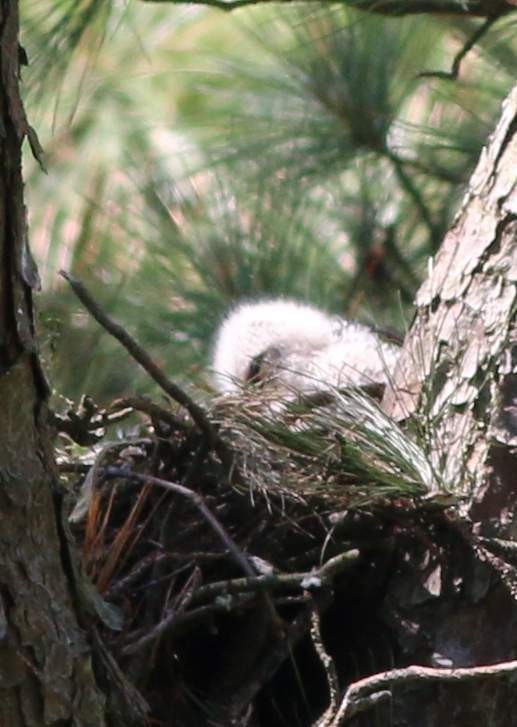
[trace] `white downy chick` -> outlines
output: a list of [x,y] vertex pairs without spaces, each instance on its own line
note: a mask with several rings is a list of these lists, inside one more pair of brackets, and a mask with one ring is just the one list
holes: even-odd
[[289,394],[315,392],[336,387],[385,385],[398,357],[398,347],[384,342],[367,327],[329,315],[309,305],[279,299],[245,303],[233,309],[222,323],[216,337],[212,360],[215,386],[222,393],[238,392],[244,384],[256,381]]

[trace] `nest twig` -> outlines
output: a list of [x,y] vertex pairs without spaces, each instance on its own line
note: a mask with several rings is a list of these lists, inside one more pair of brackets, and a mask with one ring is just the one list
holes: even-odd
[[[251,389],[235,399],[218,400],[206,411],[171,382],[126,331],[105,314],[80,283],[67,276],[77,295],[96,319],[117,338],[170,397],[188,411],[191,421],[140,397],[126,397],[101,410],[89,402],[86,413],[68,416],[74,430],[84,438],[135,410],[147,420],[138,437],[102,446],[97,442],[93,464],[85,471],[84,462],[61,462],[70,480],[83,489],[71,521],[82,548],[85,573],[104,599],[109,599],[108,613],[97,600],[94,646],[102,669],[120,691],[121,724],[141,723],[143,710],[164,727],[244,726],[254,714],[258,725],[274,724],[278,711],[284,713],[286,723],[312,724],[329,699],[325,683],[312,695],[286,699],[282,680],[292,679],[295,692],[302,672],[310,673],[317,661],[310,635],[330,683],[332,715],[338,710],[337,685],[365,675],[345,673],[325,648],[326,619],[353,624],[353,596],[366,604],[378,598],[393,551],[393,533],[419,531],[421,512],[414,503],[444,487],[421,448],[362,391],[334,391],[284,399]],[[304,705],[305,717],[300,720],[298,703]],[[113,628],[123,620],[123,630]]]

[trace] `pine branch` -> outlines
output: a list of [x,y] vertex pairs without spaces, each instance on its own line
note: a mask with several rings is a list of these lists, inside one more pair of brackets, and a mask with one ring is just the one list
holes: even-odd
[[419,74],[420,78],[436,78],[448,80],[456,80],[458,77],[462,61],[470,51],[488,31],[496,20],[501,16],[495,15],[486,19],[466,41],[460,50],[456,55],[453,61],[450,71],[426,71]]
[[[428,13],[466,16],[491,17],[496,13],[500,16],[515,11],[515,6],[508,0],[500,0],[496,2],[492,0],[474,0],[461,2],[457,0],[344,0],[344,4],[359,10],[387,16],[402,16]],[[290,4],[299,0],[142,0],[142,2],[149,3],[193,5],[212,7],[228,12],[244,7],[276,2],[280,4]],[[303,2],[312,2],[313,0],[300,0]]]

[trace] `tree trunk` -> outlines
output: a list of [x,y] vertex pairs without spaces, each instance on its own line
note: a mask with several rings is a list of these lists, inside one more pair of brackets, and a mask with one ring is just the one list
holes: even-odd
[[100,726],[104,724],[103,703],[92,676],[89,647],[77,621],[65,573],[63,551],[58,534],[58,514],[53,501],[54,468],[49,435],[46,428],[46,387],[35,348],[31,290],[37,283],[37,276],[28,251],[21,165],[21,145],[24,137],[29,136],[34,144],[33,133],[27,124],[19,94],[18,3],[14,0],[0,0],[0,403],[0,701],[0,724],[9,727],[67,724]]
[[395,381],[395,392],[388,397],[388,411],[399,419],[418,413],[422,429],[427,434],[430,454],[445,486],[454,492],[466,496],[470,514],[481,521],[495,534],[517,535],[511,524],[516,505],[513,495],[517,465],[514,449],[517,442],[517,336],[516,319],[517,283],[517,86],[504,103],[502,116],[495,132],[482,154],[460,211],[431,268],[430,274],[417,295],[417,312]]
[[[398,575],[391,584],[383,609],[394,630],[406,663],[464,667],[508,661],[517,657],[517,575],[515,550],[517,502],[517,332],[516,328],[517,278],[517,86],[505,102],[501,119],[481,157],[460,211],[433,264],[428,278],[418,293],[416,317],[405,344],[392,391],[387,394],[385,404],[389,412],[398,419],[413,418],[426,437],[429,453],[443,486],[460,497],[458,504],[464,518],[454,518],[448,535],[419,550],[411,569],[402,564]],[[511,727],[515,722],[517,695],[509,680],[424,687],[416,690],[395,690],[393,725],[425,726],[489,724],[495,727]]]

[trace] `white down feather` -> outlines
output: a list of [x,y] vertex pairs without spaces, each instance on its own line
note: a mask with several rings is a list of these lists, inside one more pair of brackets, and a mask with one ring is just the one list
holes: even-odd
[[212,367],[215,386],[221,392],[237,392],[250,378],[250,373],[260,365],[262,384],[293,392],[309,392],[336,387],[357,386],[386,383],[398,357],[398,347],[384,342],[367,327],[329,315],[311,306],[281,299],[239,304],[223,321],[216,336],[212,359]]

